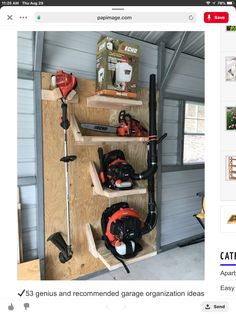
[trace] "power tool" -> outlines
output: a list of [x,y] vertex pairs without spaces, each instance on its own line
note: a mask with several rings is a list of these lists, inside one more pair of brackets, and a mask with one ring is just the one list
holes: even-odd
[[103,125],[91,123],[81,123],[80,125],[82,128],[100,132],[105,133],[110,133],[115,134],[119,136],[136,137],[140,137],[144,136],[144,137],[148,135],[148,133],[147,129],[143,126],[141,122],[135,119],[129,114],[124,110],[120,111],[118,119],[119,126],[116,127],[114,126]]

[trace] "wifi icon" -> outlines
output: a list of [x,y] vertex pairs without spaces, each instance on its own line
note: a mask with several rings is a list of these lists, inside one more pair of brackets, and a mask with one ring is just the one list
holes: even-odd
[[211,4],[211,1],[206,1],[206,4],[209,5]]

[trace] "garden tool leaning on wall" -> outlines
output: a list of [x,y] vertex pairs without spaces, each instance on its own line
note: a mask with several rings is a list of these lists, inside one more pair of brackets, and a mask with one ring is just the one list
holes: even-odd
[[64,156],[59,160],[64,162],[65,170],[65,175],[66,197],[66,213],[67,235],[67,243],[60,232],[53,233],[47,240],[52,242],[60,251],[59,255],[59,259],[61,263],[65,263],[71,259],[73,254],[71,242],[71,235],[70,212],[69,173],[68,168],[68,164],[78,158],[74,155],[68,155],[67,131],[70,127],[70,123],[67,116],[67,98],[71,91],[77,87],[77,81],[76,77],[71,74],[64,73],[63,71],[58,71],[55,76],[52,76],[52,85],[59,88],[62,96],[61,99],[61,104],[62,114],[61,121],[60,125],[64,131]]

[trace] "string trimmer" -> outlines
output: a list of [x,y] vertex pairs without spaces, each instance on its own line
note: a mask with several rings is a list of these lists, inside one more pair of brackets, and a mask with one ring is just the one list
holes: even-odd
[[60,251],[59,255],[59,259],[61,263],[65,263],[71,259],[73,254],[71,243],[71,236],[70,213],[70,206],[69,183],[69,177],[68,164],[78,158],[74,155],[68,155],[67,131],[70,127],[70,123],[67,116],[67,97],[72,90],[76,88],[77,84],[77,78],[71,74],[64,73],[63,71],[58,71],[55,76],[52,77],[52,85],[59,88],[62,96],[61,99],[61,104],[62,114],[60,126],[64,129],[64,156],[59,160],[64,162],[65,170],[65,175],[66,197],[66,213],[67,235],[67,243],[64,239],[61,233],[57,232],[51,235],[47,240],[52,242]]

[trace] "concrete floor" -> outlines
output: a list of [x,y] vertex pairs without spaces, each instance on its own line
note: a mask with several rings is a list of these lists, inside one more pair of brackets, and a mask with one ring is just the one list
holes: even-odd
[[92,280],[204,280],[204,242],[196,244],[180,248],[176,248],[159,254],[146,260],[129,265],[128,266],[130,270],[130,274],[127,274],[124,268],[122,267],[116,270],[104,273],[89,279]]

